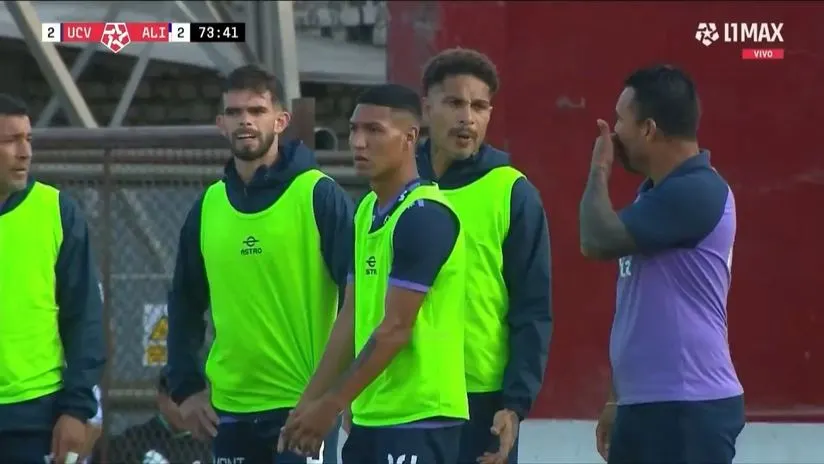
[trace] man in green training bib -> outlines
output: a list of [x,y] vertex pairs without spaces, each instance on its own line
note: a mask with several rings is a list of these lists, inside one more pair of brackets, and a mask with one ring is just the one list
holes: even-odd
[[[339,293],[345,288],[347,272],[352,258],[352,205],[348,194],[320,171],[312,152],[299,141],[279,141],[279,135],[286,129],[290,117],[283,105],[283,87],[274,75],[254,65],[235,69],[226,79],[218,125],[229,141],[234,156],[226,165],[224,179],[208,187],[192,208],[182,228],[176,268],[169,300],[169,378],[171,394],[192,432],[200,438],[213,438],[215,462],[275,463],[305,463],[307,458],[290,453],[275,456],[276,439],[290,409],[295,407],[321,357],[338,310]],[[206,326],[203,315],[209,306],[216,334],[204,369],[209,382],[208,394],[198,354],[203,344]],[[327,445],[334,457],[337,434],[333,432]]]
[[0,94],[0,409],[0,462],[17,463],[56,463],[77,462],[84,452],[87,444],[87,423],[98,411],[94,388],[101,381],[105,360],[105,346],[101,290],[91,251],[88,226],[78,206],[66,193],[30,178],[32,128],[26,105],[15,97]]
[[418,168],[422,178],[436,181],[460,218],[467,241],[466,373],[471,419],[462,428],[460,464],[474,464],[480,458],[482,464],[516,464],[518,424],[526,417],[540,390],[546,366],[552,325],[549,232],[539,193],[523,174],[510,165],[509,155],[485,143],[484,139],[492,112],[492,98],[500,86],[494,64],[484,55],[471,49],[450,49],[437,54],[426,66],[423,75],[424,111],[430,123],[430,139],[418,149]]
[[280,436],[279,447],[312,454],[334,422],[337,415],[351,404],[352,426],[341,455],[345,464],[454,464],[457,460],[461,426],[468,416],[464,368],[464,322],[466,261],[463,233],[453,209],[434,184],[420,181],[413,156],[420,128],[421,102],[416,92],[398,85],[382,85],[369,90],[361,96],[350,121],[350,145],[353,149],[356,171],[369,178],[372,191],[361,201],[355,215],[355,257],[343,307],[320,366]]

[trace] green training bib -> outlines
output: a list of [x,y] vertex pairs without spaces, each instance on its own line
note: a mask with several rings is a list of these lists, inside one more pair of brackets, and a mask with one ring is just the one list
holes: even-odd
[[503,276],[503,262],[502,245],[509,231],[510,221],[511,191],[516,181],[525,176],[512,167],[502,166],[492,170],[478,180],[461,188],[441,191],[453,206],[464,230],[467,247],[467,296],[466,325],[466,370],[467,390],[472,393],[501,391],[504,371],[509,358],[509,329],[507,319],[509,304],[507,289]]
[[[394,359],[386,370],[358,396],[352,405],[353,423],[362,426],[388,426],[402,424],[432,417],[468,418],[468,410],[464,371],[464,321],[466,253],[463,235],[461,231],[453,250],[424,299],[415,324],[411,342]],[[373,209],[378,196],[372,191],[359,205],[355,218],[356,240],[354,268],[355,314],[355,351],[357,356],[383,318],[392,258],[394,228],[404,211],[416,201],[424,199],[434,201],[451,208],[436,186],[419,186],[410,191],[378,230],[370,232]]]
[[64,359],[58,324],[55,266],[63,239],[63,233],[59,202],[59,191],[50,186],[36,182],[20,205],[0,216],[0,314],[0,404],[18,403],[52,394],[61,388]]
[[212,402],[221,411],[242,413],[294,407],[319,363],[337,313],[338,289],[329,272],[321,253],[320,238],[314,214],[313,203],[315,184],[326,175],[317,170],[311,170],[297,176],[280,198],[266,210],[250,215],[234,210],[228,199],[225,184],[221,181],[210,186],[204,195],[201,224],[201,247],[208,281],[215,338],[207,359],[206,372],[210,382]]

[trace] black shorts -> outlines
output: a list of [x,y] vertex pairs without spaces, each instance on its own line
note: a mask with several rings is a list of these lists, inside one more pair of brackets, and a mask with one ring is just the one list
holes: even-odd
[[734,457],[736,441],[745,424],[743,396],[718,400],[689,402],[666,402],[619,406],[611,437],[608,464],[731,464]]
[[378,427],[364,427],[353,425],[343,447],[342,464],[456,464],[458,459],[458,450],[460,442],[461,426],[457,425],[436,428]]
[[218,464],[230,463],[257,464],[303,464],[315,462],[327,464],[336,462],[337,453],[338,433],[339,428],[335,427],[325,441],[321,455],[308,459],[290,452],[276,453],[277,442],[280,432],[288,416],[289,409],[279,409],[265,413],[250,415],[245,415],[240,418],[220,414],[221,420],[218,426],[218,433],[213,442],[214,462]]
[[41,464],[49,461],[45,459],[51,454],[51,446],[52,432],[50,431],[0,431],[0,462],[6,463],[25,464]]

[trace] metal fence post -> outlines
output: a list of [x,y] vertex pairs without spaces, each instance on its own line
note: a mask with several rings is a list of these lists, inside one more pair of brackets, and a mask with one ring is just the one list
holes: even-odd
[[111,304],[112,287],[111,283],[112,265],[112,242],[111,237],[112,207],[111,203],[113,190],[111,167],[111,150],[106,150],[103,154],[102,206],[100,238],[102,254],[101,259],[101,269],[103,304],[103,315],[105,326],[105,336],[107,351],[107,361],[101,388],[101,403],[103,411],[101,453],[103,462],[108,462],[108,439],[110,427],[110,408],[111,404],[110,397],[112,363],[115,356],[112,330],[113,322]]

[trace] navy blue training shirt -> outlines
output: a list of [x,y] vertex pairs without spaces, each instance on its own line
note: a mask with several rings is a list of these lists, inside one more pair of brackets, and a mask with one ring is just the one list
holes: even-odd
[[[522,419],[527,416],[541,388],[546,367],[552,330],[551,271],[550,239],[547,219],[538,190],[527,178],[519,178],[511,188],[510,229],[502,245],[503,275],[509,298],[509,311],[507,317],[510,340],[510,359],[504,372],[502,404],[485,394],[470,394],[470,402],[476,404],[488,404],[491,409],[503,407],[515,411]],[[430,141],[419,146],[417,154],[418,171],[423,179],[437,182],[441,190],[457,189],[473,183],[497,167],[510,165],[510,155],[487,144],[482,144],[477,153],[467,159],[453,162],[439,179],[432,169]]]
[[727,299],[732,277],[732,253],[737,228],[734,196],[727,182],[709,163],[709,153],[702,152],[685,161],[668,175],[654,184],[650,180],[643,183],[635,201],[618,214],[637,244],[637,252],[620,258],[615,313],[610,339],[610,353],[613,383],[619,404],[636,404],[675,401],[705,401],[722,399],[740,395],[743,391],[732,362],[728,342]]
[[710,156],[708,151],[702,151],[680,165],[656,186],[648,179],[641,184],[636,201],[619,212],[619,216],[635,242],[640,253],[654,253],[673,248],[693,248],[704,239],[714,230],[724,213],[730,190],[729,185],[710,165]]
[[[209,303],[209,289],[200,243],[201,216],[203,196],[201,195],[189,212],[181,230],[177,260],[169,300],[170,326],[178,328],[168,336],[170,359],[170,389],[173,399],[178,403],[205,388],[206,382],[199,354],[205,340],[206,323],[204,315]],[[243,213],[255,213],[267,209],[279,199],[296,176],[311,169],[319,168],[312,151],[298,140],[281,145],[278,160],[273,166],[259,168],[248,185],[240,179],[232,159],[226,164],[224,179],[229,200],[234,208]],[[313,211],[320,235],[322,256],[331,276],[340,288],[341,305],[354,248],[353,223],[354,208],[350,196],[332,179],[322,178],[315,185],[313,200]]]
[[[101,288],[91,248],[87,221],[77,203],[67,194],[61,191],[59,195],[59,205],[63,238],[55,266],[56,288],[56,297],[58,308],[58,327],[66,364],[63,374],[63,389],[55,394],[21,403],[0,405],[0,430],[52,429],[55,415],[71,415],[85,422],[96,414],[97,402],[93,392],[94,387],[100,383],[106,359]],[[0,216],[11,212],[25,200],[35,183],[32,178],[25,190],[12,194],[0,207]]]

